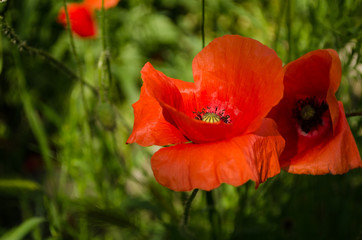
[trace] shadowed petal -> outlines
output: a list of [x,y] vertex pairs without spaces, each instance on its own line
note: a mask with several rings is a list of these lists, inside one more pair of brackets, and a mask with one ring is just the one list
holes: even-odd
[[339,118],[339,108],[335,94],[339,86],[341,78],[341,63],[337,53],[331,49],[324,50],[318,50],[310,52],[285,66],[285,77],[284,81],[286,94],[296,95],[315,96],[324,99],[326,99],[329,106],[330,115],[332,120],[333,128],[334,130]]
[[312,174],[316,175],[329,173],[336,174],[342,174],[347,172],[351,169],[362,167],[361,158],[357,147],[344,113],[343,104],[339,101],[340,118],[336,126],[336,130],[333,136],[328,139],[326,139],[308,150],[300,153],[290,160],[290,164],[285,167],[288,172],[299,174]]
[[[275,120],[278,125],[278,130],[285,139],[286,143],[285,149],[280,158],[280,166],[296,173],[324,174],[325,173],[342,173],[347,172],[349,161],[355,162],[350,166],[356,166],[354,147],[345,147],[346,142],[351,146],[355,146],[355,142],[351,134],[343,111],[343,107],[339,106],[335,93],[339,87],[341,76],[341,64],[337,53],[334,50],[328,49],[326,50],[317,50],[309,53],[286,65],[284,82],[285,86],[283,98],[277,106],[272,109],[269,116]],[[321,118],[323,124],[318,126],[318,130],[308,134],[300,132],[300,128],[293,114],[293,110],[296,106],[297,100],[315,97],[320,100],[325,100],[328,105],[328,109]],[[346,153],[341,154],[342,149],[347,149],[351,150],[351,160],[345,157]],[[342,142],[335,140],[344,138]],[[335,144],[333,148],[327,147]],[[342,122],[345,126],[341,127]],[[334,139],[331,145],[331,139]]]

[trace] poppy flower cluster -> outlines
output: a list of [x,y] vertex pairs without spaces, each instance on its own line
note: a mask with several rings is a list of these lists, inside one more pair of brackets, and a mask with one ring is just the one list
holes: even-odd
[[[78,36],[86,38],[87,37],[92,37],[96,36],[97,32],[96,20],[94,18],[94,11],[102,8],[102,0],[85,0],[80,3],[73,3],[67,4],[67,8],[69,16],[71,29],[73,33],[77,34]],[[58,14],[57,21],[65,27],[67,27],[67,19],[65,9],[61,8]],[[113,7],[118,4],[119,0],[104,0],[104,7],[105,9]]]
[[281,167],[293,173],[323,174],[328,173],[345,173],[350,169],[362,166],[359,153],[345,117],[342,104],[336,101],[335,94],[341,78],[341,66],[337,53],[332,50],[319,50],[308,54],[284,67],[281,60],[273,50],[255,40],[235,35],[227,35],[215,39],[194,58],[192,66],[194,78],[194,83],[171,78],[154,69],[150,63],[146,63],[141,72],[143,84],[139,101],[133,104],[135,120],[133,130],[127,142],[147,146],[157,145],[166,146],[157,151],[151,158],[151,166],[156,180],[162,185],[176,191],[188,191],[194,189],[212,190],[223,183],[239,186],[250,180],[255,181],[257,185],[278,174]]

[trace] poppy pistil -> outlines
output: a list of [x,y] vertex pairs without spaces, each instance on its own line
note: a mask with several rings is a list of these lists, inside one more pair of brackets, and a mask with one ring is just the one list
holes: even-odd
[[302,118],[302,119],[307,120],[312,119],[316,112],[314,108],[308,104],[309,105],[304,106],[301,110],[301,114],[300,114]]
[[220,122],[220,118],[219,115],[218,115],[215,113],[204,113],[206,114],[202,117],[202,121],[209,123],[215,123]]
[[228,124],[231,123],[230,117],[229,115],[225,115],[225,109],[221,110],[220,111],[218,107],[215,107],[213,110],[212,108],[208,106],[206,111],[206,109],[202,107],[202,111],[197,111],[199,112],[194,111],[193,114],[195,115],[195,119],[205,121],[203,122],[212,123],[217,123],[221,121]]
[[307,134],[311,131],[313,130],[317,130],[323,123],[322,117],[324,113],[328,110],[328,105],[325,100],[320,101],[315,97],[309,97],[304,99],[300,99],[296,102],[295,107],[292,111],[293,117],[297,122],[303,132]]

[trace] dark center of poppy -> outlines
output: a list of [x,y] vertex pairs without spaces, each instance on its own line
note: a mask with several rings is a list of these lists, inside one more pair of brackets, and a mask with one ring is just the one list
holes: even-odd
[[305,106],[304,106],[301,110],[300,114],[302,119],[304,120],[308,120],[312,119],[315,115],[316,111],[315,110],[312,106],[308,105],[307,105]]
[[204,108],[200,111],[194,111],[193,114],[195,115],[195,119],[205,121],[203,122],[212,123],[217,123],[221,121],[222,121],[225,123],[231,123],[230,117],[229,115],[225,115],[225,110],[219,110],[216,106],[213,110],[211,107],[207,107],[207,109]]
[[309,133],[310,131],[318,129],[319,126],[323,125],[322,117],[324,113],[324,112],[328,110],[328,105],[324,100],[320,101],[317,100],[316,97],[309,97],[307,98],[298,100],[295,105],[295,106],[292,111],[293,117],[297,122],[301,129],[304,133]]

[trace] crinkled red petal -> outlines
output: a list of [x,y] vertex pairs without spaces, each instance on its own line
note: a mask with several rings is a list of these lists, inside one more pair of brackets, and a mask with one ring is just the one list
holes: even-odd
[[249,180],[253,180],[258,184],[275,175],[280,172],[278,158],[284,147],[284,140],[276,130],[276,125],[271,119],[265,119],[260,129],[255,133],[233,138],[228,140],[217,142],[201,144],[181,144],[171,147],[163,148],[154,154],[151,160],[152,167],[156,180],[162,185],[176,191],[188,191],[196,188],[206,190],[210,190],[216,188],[222,183],[227,183],[236,186],[242,185]]
[[133,104],[134,112],[134,124],[132,133],[128,139],[126,143],[138,143],[139,145],[146,146],[158,145],[161,146],[180,143],[184,143],[188,141],[177,128],[165,120],[162,113],[162,109],[157,100],[147,94],[144,85],[141,90],[141,95],[139,101]]

